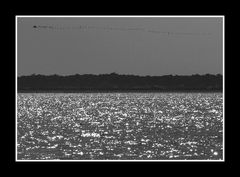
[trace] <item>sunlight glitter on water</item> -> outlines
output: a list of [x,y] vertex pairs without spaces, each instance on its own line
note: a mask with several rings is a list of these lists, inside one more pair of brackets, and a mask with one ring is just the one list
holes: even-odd
[[88,94],[18,94],[18,107],[17,118],[18,124],[17,145],[18,159],[105,159],[194,159],[222,159],[223,116],[222,101],[222,93],[216,93],[115,93],[95,93]]

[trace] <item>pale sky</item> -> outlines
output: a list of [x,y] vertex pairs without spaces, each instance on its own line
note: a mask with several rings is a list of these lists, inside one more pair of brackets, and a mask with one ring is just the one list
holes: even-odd
[[[65,18],[61,17],[57,18],[35,17],[18,17],[17,24],[17,66],[18,76],[24,75],[39,74],[49,75],[50,74],[66,75],[77,74],[102,74],[114,72],[121,74],[148,75],[160,75],[175,74],[180,75],[203,74],[209,73],[214,74],[223,73],[223,47],[223,39],[222,18],[218,17],[204,18],[188,18],[184,17],[172,18],[161,17],[153,18],[106,18],[94,17],[88,18],[84,17],[72,18]],[[43,27],[33,28],[34,25]],[[46,29],[42,26],[48,26]],[[86,27],[83,29],[78,27]]]

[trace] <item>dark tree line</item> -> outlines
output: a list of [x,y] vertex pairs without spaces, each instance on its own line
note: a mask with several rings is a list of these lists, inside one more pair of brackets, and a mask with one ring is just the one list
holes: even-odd
[[123,75],[113,73],[109,74],[105,74],[95,75],[90,74],[78,75],[80,74],[66,76],[52,75],[36,75],[24,76],[18,77],[18,92],[45,91],[109,91],[172,91],[222,91],[223,76],[219,74],[215,75],[208,74],[204,75],[179,76],[180,75],[149,76]]

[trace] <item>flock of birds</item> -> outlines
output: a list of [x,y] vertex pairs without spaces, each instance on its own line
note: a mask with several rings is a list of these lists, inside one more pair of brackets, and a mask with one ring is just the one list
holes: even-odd
[[146,32],[150,33],[157,34],[172,36],[182,35],[195,36],[204,36],[211,35],[211,33],[202,33],[184,32],[178,32],[162,31],[150,29],[142,28],[137,28],[129,27],[125,28],[115,27],[110,27],[104,26],[106,27],[94,26],[85,25],[71,26],[62,26],[44,25],[34,25],[33,28],[36,29],[56,30],[96,30],[113,31],[139,31]]

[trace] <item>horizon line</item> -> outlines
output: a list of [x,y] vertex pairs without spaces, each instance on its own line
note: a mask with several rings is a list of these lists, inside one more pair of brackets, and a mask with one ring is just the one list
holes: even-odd
[[191,74],[171,74],[155,75],[146,75],[130,74],[125,74],[114,72],[110,72],[112,73],[103,73],[95,74],[91,73],[79,74],[79,73],[63,75],[59,74],[40,74],[34,73],[27,75],[17,75],[17,77],[31,76],[35,76],[39,75],[44,76],[72,76],[81,75],[79,76],[84,75],[97,75],[95,76],[104,75],[126,75],[137,76],[144,77],[148,76],[152,77],[167,76],[193,76],[200,75],[198,76],[211,75],[215,75],[215,76],[219,75],[223,76],[223,74],[219,73],[213,74],[213,73],[197,74],[199,73]]

